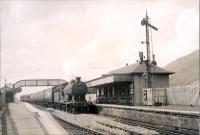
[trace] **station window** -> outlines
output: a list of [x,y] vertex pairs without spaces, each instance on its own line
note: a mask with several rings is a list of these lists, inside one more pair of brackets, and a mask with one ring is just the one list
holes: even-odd
[[133,90],[134,86],[133,84],[130,84],[129,89],[129,94],[132,95],[133,95],[133,94],[134,88]]
[[115,94],[114,89],[114,85],[112,88],[112,94],[114,97]]
[[104,95],[104,88],[101,88],[101,95]]
[[105,87],[104,90],[104,94],[106,98],[108,93],[108,88]]
[[100,90],[98,88],[97,90],[97,96],[101,95],[100,94]]
[[108,86],[107,91],[107,96],[110,96],[110,88]]
[[130,86],[127,86],[127,97],[131,96],[130,95]]
[[129,97],[130,95],[130,86],[126,86],[126,96]]
[[121,86],[120,89],[120,96],[123,97],[129,97],[130,95],[130,87],[126,85],[125,86]]
[[101,96],[102,95],[101,88],[99,88],[99,96]]
[[109,95],[112,96],[113,95],[112,91],[112,87],[109,87]]

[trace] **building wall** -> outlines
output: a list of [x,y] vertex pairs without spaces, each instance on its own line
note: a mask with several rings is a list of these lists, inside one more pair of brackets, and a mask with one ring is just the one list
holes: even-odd
[[[144,89],[147,85],[146,86],[147,82],[148,81],[146,81],[144,76],[141,74],[137,74],[139,75],[133,75],[134,81],[134,105],[143,105],[143,87]],[[152,78],[153,82],[152,80],[152,87],[156,88],[169,87],[169,76],[167,75],[162,75],[156,74],[158,75],[154,75]]]
[[143,92],[142,91],[144,87],[145,89],[145,83],[144,76],[140,75],[135,75],[133,76],[134,82],[134,91],[133,89],[134,93],[134,105],[141,105],[142,101],[143,102],[141,97],[143,97]]
[[156,88],[169,87],[169,76],[167,75],[154,75],[152,78],[153,82],[152,80],[152,87]]

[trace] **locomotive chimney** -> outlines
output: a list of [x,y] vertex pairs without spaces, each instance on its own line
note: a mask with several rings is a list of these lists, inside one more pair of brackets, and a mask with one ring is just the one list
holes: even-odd
[[76,77],[76,81],[79,82],[80,82],[81,78],[82,77]]

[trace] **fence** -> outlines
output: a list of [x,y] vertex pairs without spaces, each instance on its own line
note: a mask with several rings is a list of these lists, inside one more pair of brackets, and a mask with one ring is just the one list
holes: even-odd
[[167,93],[166,91],[168,90],[165,88],[154,88],[152,89],[153,103],[155,105],[167,105],[168,104]]
[[[151,99],[150,97],[152,104],[150,105],[157,105],[155,104],[166,105],[189,105],[200,106],[200,88],[197,86],[180,86],[178,87],[160,88],[158,88],[148,89],[152,91],[152,94],[150,95],[148,95],[152,97]],[[145,102],[144,103],[145,105]]]
[[200,106],[200,91],[199,87],[195,86],[197,87],[191,86],[180,86],[182,87],[178,87],[166,88],[166,89],[168,104],[175,105],[195,105]]

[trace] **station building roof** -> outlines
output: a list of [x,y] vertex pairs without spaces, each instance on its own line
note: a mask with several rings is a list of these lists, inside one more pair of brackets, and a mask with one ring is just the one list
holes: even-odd
[[[120,68],[114,70],[109,72],[106,74],[104,75],[119,74],[129,74],[138,73],[142,73],[146,72],[146,67],[144,63],[140,64],[141,63],[136,63],[134,64],[128,65],[124,67]],[[151,66],[151,73],[155,73],[168,74],[172,74],[175,72],[171,72],[157,66]]]
[[[109,72],[107,74],[103,74],[101,77],[97,78],[91,80],[86,82],[87,86],[89,87],[93,87],[97,86],[111,83],[116,82],[123,82],[132,81],[132,76],[130,75],[137,74],[144,74],[146,71],[146,67],[144,63],[137,63],[129,65],[128,65],[124,67],[119,68]],[[152,74],[160,74],[167,75],[172,74],[175,72],[168,71],[164,69],[157,66],[151,66],[151,70],[150,70]]]

